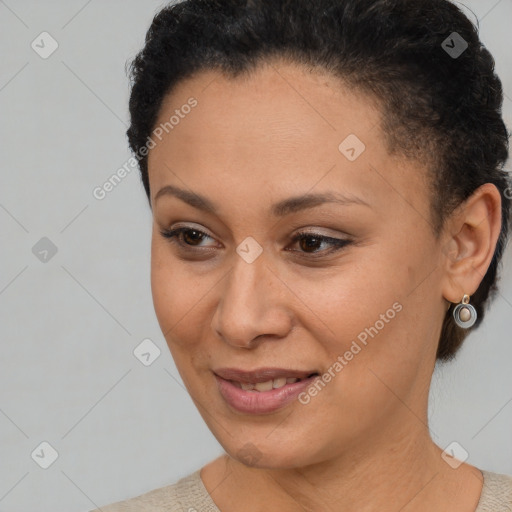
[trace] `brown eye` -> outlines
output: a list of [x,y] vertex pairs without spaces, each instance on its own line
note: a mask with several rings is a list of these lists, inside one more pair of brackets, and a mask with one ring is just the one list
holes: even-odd
[[311,236],[305,236],[301,238],[300,237],[299,244],[300,246],[303,251],[308,252],[313,252],[319,248],[321,248],[320,247],[322,243],[322,239],[321,238],[310,235]]
[[160,232],[163,237],[168,239],[172,241],[185,248],[190,247],[201,247],[200,243],[204,240],[212,237],[199,230],[191,228],[182,227],[171,230],[161,230]]
[[188,230],[184,230],[180,233],[183,235],[183,239],[187,244],[192,245],[196,245],[196,243],[201,241],[205,235],[205,234],[197,230],[193,230],[187,229]]
[[[300,250],[295,252],[312,255],[314,257],[319,257],[340,250],[352,242],[348,239],[340,239],[326,236],[315,233],[302,232],[296,235],[293,240],[294,243],[298,243]],[[324,243],[328,248],[327,250],[319,250]]]

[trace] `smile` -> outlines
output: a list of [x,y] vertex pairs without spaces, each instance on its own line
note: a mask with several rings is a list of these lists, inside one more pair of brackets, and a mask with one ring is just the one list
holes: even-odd
[[249,372],[235,369],[221,369],[214,372],[220,394],[226,403],[236,411],[248,414],[268,414],[280,409],[294,401],[300,393],[310,386],[314,379],[319,378],[319,373],[304,371],[265,368]]

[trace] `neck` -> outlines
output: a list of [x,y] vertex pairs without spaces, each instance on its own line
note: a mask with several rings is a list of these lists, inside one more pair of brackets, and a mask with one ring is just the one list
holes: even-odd
[[[370,442],[367,437],[334,458],[298,468],[286,469],[251,468],[230,457],[224,457],[225,478],[231,482],[230,503],[244,503],[246,512],[258,512],[279,507],[282,512],[298,512],[324,510],[342,510],[346,512],[397,512],[421,512],[458,510],[472,512],[476,509],[482,486],[481,473],[473,467],[463,463],[456,471],[441,458],[442,450],[432,441],[427,426],[409,412],[409,423],[394,424],[374,435]],[[229,506],[221,507],[222,501],[217,499],[222,490],[214,498],[223,512],[230,510]]]

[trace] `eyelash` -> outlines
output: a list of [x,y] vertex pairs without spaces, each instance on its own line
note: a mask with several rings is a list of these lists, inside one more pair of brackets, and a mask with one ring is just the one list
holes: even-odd
[[[312,238],[318,240],[322,243],[327,242],[332,246],[330,250],[310,253],[303,251],[292,251],[295,252],[300,252],[310,258],[316,258],[325,256],[341,250],[352,242],[351,240],[334,238],[310,232],[298,232],[292,240],[293,245],[294,244],[303,239]],[[176,244],[181,248],[187,251],[194,252],[200,251],[203,249],[198,249],[193,246],[184,243],[179,240],[180,235],[185,232],[195,232],[202,236],[211,238],[209,235],[195,228],[182,227],[171,230],[160,230],[161,235],[172,243]]]

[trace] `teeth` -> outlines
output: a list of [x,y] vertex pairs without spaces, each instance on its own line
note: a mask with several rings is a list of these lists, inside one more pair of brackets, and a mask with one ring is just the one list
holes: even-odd
[[269,380],[269,381],[257,383],[254,386],[254,388],[258,391],[262,392],[269,391],[273,389],[273,380]]
[[262,392],[269,391],[273,389],[278,389],[288,384],[295,383],[301,379],[295,378],[288,378],[282,377],[278,378],[264,382],[258,383],[249,383],[233,381],[231,382],[238,387],[246,391],[255,391]]
[[273,385],[271,386],[275,389],[283,387],[283,386],[287,384],[285,376],[281,378],[277,378],[273,380]]

